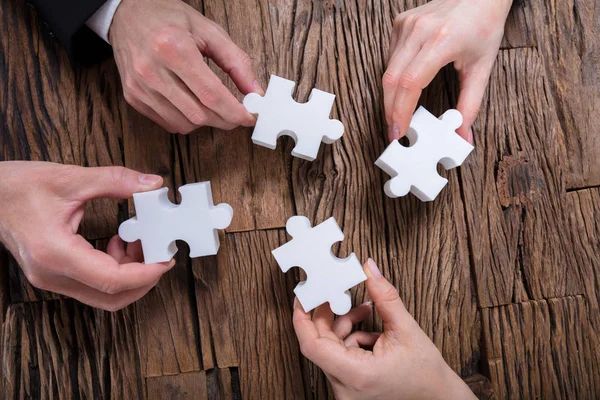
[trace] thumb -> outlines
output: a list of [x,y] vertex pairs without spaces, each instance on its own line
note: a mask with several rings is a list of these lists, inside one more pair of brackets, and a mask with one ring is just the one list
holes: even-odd
[[95,167],[90,168],[83,168],[79,177],[73,183],[79,187],[76,190],[83,201],[95,198],[130,198],[135,193],[148,191],[157,189],[161,187],[163,182],[163,178],[157,175],[145,174],[123,167]]
[[473,144],[472,132],[471,128],[480,110],[482,101],[489,79],[489,71],[483,72],[482,70],[468,74],[462,71],[459,76],[460,82],[460,92],[457,105],[457,108],[461,113],[463,117],[463,123],[457,132],[463,138]]
[[364,266],[364,271],[368,278],[366,282],[367,291],[373,302],[378,313],[383,320],[385,332],[400,331],[404,331],[407,323],[413,319],[405,308],[400,298],[397,290],[381,273],[373,260],[370,258]]

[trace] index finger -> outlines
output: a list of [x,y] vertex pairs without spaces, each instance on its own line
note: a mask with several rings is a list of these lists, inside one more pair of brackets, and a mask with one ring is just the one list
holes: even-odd
[[183,57],[175,57],[166,59],[168,66],[185,84],[194,94],[202,104],[216,113],[224,120],[235,125],[252,126],[254,123],[254,118],[226,87],[205,62],[201,54],[194,41],[191,40],[181,44]]
[[153,285],[166,272],[174,266],[174,259],[169,263],[143,264],[136,262],[124,264],[120,264],[111,256],[99,250],[94,249],[83,237],[77,236],[71,244],[60,252],[55,259],[61,270],[56,272],[61,274],[84,284],[103,293],[114,294]]
[[353,357],[341,343],[326,337],[321,337],[315,324],[312,320],[310,314],[305,312],[301,305],[296,299],[294,304],[293,319],[294,328],[299,341],[300,347],[302,354],[317,365],[327,373],[337,377],[354,372],[356,368]]
[[444,61],[445,59],[436,45],[426,45],[421,50],[401,74],[398,78],[396,91],[393,104],[392,119],[392,128],[390,131],[390,140],[398,139],[408,131],[412,116],[415,110],[423,89],[428,86],[437,74],[448,62]]

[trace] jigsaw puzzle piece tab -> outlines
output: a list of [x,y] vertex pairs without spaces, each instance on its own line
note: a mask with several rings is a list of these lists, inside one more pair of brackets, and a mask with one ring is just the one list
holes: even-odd
[[119,229],[119,236],[126,242],[141,240],[145,263],[168,262],[177,252],[176,240],[183,240],[189,245],[191,258],[217,254],[219,247],[219,241],[217,229],[225,229],[231,221],[233,214],[233,210],[229,205],[224,203],[214,206],[211,191],[210,182],[197,183],[185,185],[179,188],[182,199],[179,205],[172,204],[168,198],[168,188],[163,188],[149,192],[137,193],[133,195],[136,212],[136,216],[122,223]]
[[303,307],[307,312],[328,301],[333,312],[339,315],[347,313],[351,307],[351,299],[349,289],[366,280],[366,276],[359,261],[353,253],[347,259],[340,259],[334,256],[331,247],[335,243],[343,240],[344,235],[333,217],[314,227],[311,227],[309,220],[305,217],[296,216],[289,219],[286,228],[293,240],[272,251],[275,258],[283,272],[287,272],[291,267],[300,267],[305,271],[308,277],[306,281],[299,283],[294,291]]

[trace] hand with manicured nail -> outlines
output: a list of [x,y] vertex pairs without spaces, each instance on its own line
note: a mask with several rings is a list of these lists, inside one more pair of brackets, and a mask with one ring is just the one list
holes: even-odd
[[210,68],[203,57],[208,57],[229,75],[243,95],[252,92],[264,93],[255,78],[251,58],[235,44],[226,32],[218,25],[181,0],[122,0],[114,16],[109,32],[109,40],[113,47],[115,60],[120,73],[125,100],[138,111],[172,133],[188,133],[201,126],[209,126],[229,130],[241,125],[254,126],[255,119],[226,87]]
[[470,129],[478,113],[500,45],[504,31],[504,25],[513,0],[434,0],[426,4],[400,14],[395,18],[389,53],[388,67],[383,77],[383,85],[386,121],[389,128],[388,136],[390,141],[400,138],[407,132],[411,119],[422,91],[445,65],[452,63],[459,74],[460,92],[456,108],[463,114],[463,124],[457,132],[472,143],[472,133]]
[[[384,324],[383,334],[359,331],[352,333],[353,326],[370,316],[372,308],[370,303],[366,303],[335,319],[327,303],[318,307],[312,316],[304,311],[301,305],[295,300],[293,322],[302,353],[322,369],[331,383],[336,399],[471,399],[475,397],[468,387],[448,366],[437,348],[404,307],[396,289],[381,274],[373,261],[369,260],[364,268],[368,278],[366,284],[368,292]],[[373,348],[368,351],[362,347]]]
[[120,309],[144,296],[174,264],[174,259],[169,263],[141,265],[142,257],[141,246],[137,242],[126,247],[117,235],[108,244],[107,253],[94,249],[92,245],[77,233],[87,201],[96,198],[130,198],[134,193],[158,189],[162,184],[162,177],[153,175],[146,175],[121,167],[87,168],[43,162],[0,161],[0,240],[17,260],[25,276],[35,287],[69,296],[89,305],[111,311]]

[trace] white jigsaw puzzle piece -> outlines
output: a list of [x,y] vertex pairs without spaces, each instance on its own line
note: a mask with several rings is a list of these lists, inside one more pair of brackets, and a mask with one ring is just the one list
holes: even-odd
[[446,170],[460,166],[475,147],[470,144],[455,132],[462,124],[462,116],[458,110],[448,110],[438,119],[422,106],[413,115],[407,135],[411,147],[402,146],[397,140],[393,141],[375,163],[379,167],[392,177],[385,185],[385,191],[388,196],[394,198],[404,196],[411,192],[423,202],[434,200],[447,183],[447,179],[440,176],[437,172],[437,164],[441,163]]
[[283,135],[291,136],[296,144],[292,152],[293,156],[312,161],[317,157],[321,142],[330,144],[341,138],[344,132],[344,125],[338,120],[328,118],[336,96],[316,89],[312,89],[308,103],[298,103],[291,97],[296,83],[271,74],[270,82],[264,97],[256,93],[250,93],[244,99],[243,104],[250,113],[258,114],[257,122],[252,137],[253,143],[272,149],[276,148],[278,138]]
[[179,188],[182,199],[181,204],[177,205],[170,202],[167,195],[169,188],[163,188],[153,191],[133,194],[136,216],[122,223],[119,228],[119,236],[126,242],[141,240],[145,263],[169,262],[177,251],[175,240],[183,240],[189,245],[191,258],[217,254],[220,245],[217,230],[226,228],[231,222],[233,215],[233,210],[228,204],[222,203],[216,206],[213,203],[210,182],[204,182],[185,185]]
[[329,302],[331,310],[338,315],[343,315],[350,311],[352,304],[349,289],[366,280],[361,264],[354,253],[344,259],[340,259],[334,256],[331,248],[333,244],[344,239],[344,235],[333,217],[312,228],[308,219],[301,216],[296,216],[289,219],[286,225],[287,232],[293,239],[272,252],[282,271],[286,272],[293,267],[300,267],[307,273],[307,280],[298,284],[294,291],[305,311],[309,312],[320,305]]

